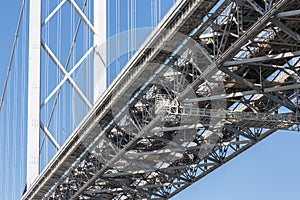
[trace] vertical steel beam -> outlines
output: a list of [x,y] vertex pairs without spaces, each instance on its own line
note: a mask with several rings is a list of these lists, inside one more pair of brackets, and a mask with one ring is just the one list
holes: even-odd
[[94,92],[93,90],[94,96],[93,98],[94,104],[106,88],[106,41],[107,37],[106,34],[107,30],[106,17],[107,16],[106,12],[106,0],[94,0],[94,28],[95,32],[94,37],[94,46],[96,46],[94,56]]
[[39,149],[40,119],[40,55],[41,27],[41,0],[30,0],[30,4],[29,25],[29,47],[28,74],[28,107],[27,142],[27,187],[30,187],[33,182],[39,173]]

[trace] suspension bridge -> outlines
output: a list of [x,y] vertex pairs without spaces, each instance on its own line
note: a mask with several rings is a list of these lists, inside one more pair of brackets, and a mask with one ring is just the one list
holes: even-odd
[[[164,2],[157,0],[142,3],[134,0],[123,1],[71,0],[51,1],[31,0],[23,1],[14,44],[1,98],[1,117],[8,127],[13,125],[15,134],[21,126],[21,137],[26,137],[27,146],[23,142],[21,146],[26,153],[26,186],[21,199],[170,199],[193,184],[261,141],[279,130],[299,131],[300,80],[299,76],[300,36],[300,0],[181,0]],[[2,108],[11,96],[27,97],[19,107],[17,101],[12,109]],[[26,118],[26,124],[10,111],[21,110],[20,117]],[[22,67],[14,74],[10,74],[12,67],[18,67],[18,61]],[[16,89],[19,83],[23,87]],[[14,139],[13,146],[18,146]]]

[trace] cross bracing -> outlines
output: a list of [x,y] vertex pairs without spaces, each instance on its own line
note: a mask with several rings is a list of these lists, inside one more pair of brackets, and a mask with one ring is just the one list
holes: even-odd
[[299,37],[298,22],[300,1],[275,0],[263,1],[256,0],[234,1],[186,1],[182,0],[170,11],[167,18],[158,26],[131,60],[117,79],[108,89],[62,147],[28,192],[24,195],[24,199],[168,199],[279,129],[299,129]]

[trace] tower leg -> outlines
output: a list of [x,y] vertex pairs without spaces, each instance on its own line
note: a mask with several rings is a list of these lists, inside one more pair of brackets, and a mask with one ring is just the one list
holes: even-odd
[[94,27],[96,32],[94,36],[94,45],[98,46],[95,48],[94,61],[94,96],[93,100],[95,104],[96,100],[99,98],[106,88],[106,52],[106,38],[107,40],[106,31],[107,33],[106,24],[106,19],[107,15],[106,6],[106,0],[95,0],[94,3]]
[[39,173],[39,146],[40,124],[40,57],[41,17],[41,0],[30,0],[29,29],[29,43],[28,76],[28,107],[27,144],[27,187],[30,187]]

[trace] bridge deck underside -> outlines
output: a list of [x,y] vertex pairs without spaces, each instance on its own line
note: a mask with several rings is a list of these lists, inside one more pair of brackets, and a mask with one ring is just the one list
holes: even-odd
[[232,1],[194,1],[183,1],[169,13],[169,17],[155,29],[142,48],[127,65],[122,73],[96,104],[94,108],[83,121],[44,171],[30,190],[24,195],[24,199],[146,199],[168,199],[223,164],[279,129],[297,129],[299,125],[299,73],[300,37],[299,14],[289,15],[285,12],[300,9],[300,2],[296,0],[290,1],[269,1],[249,0],[241,1],[237,4]]

